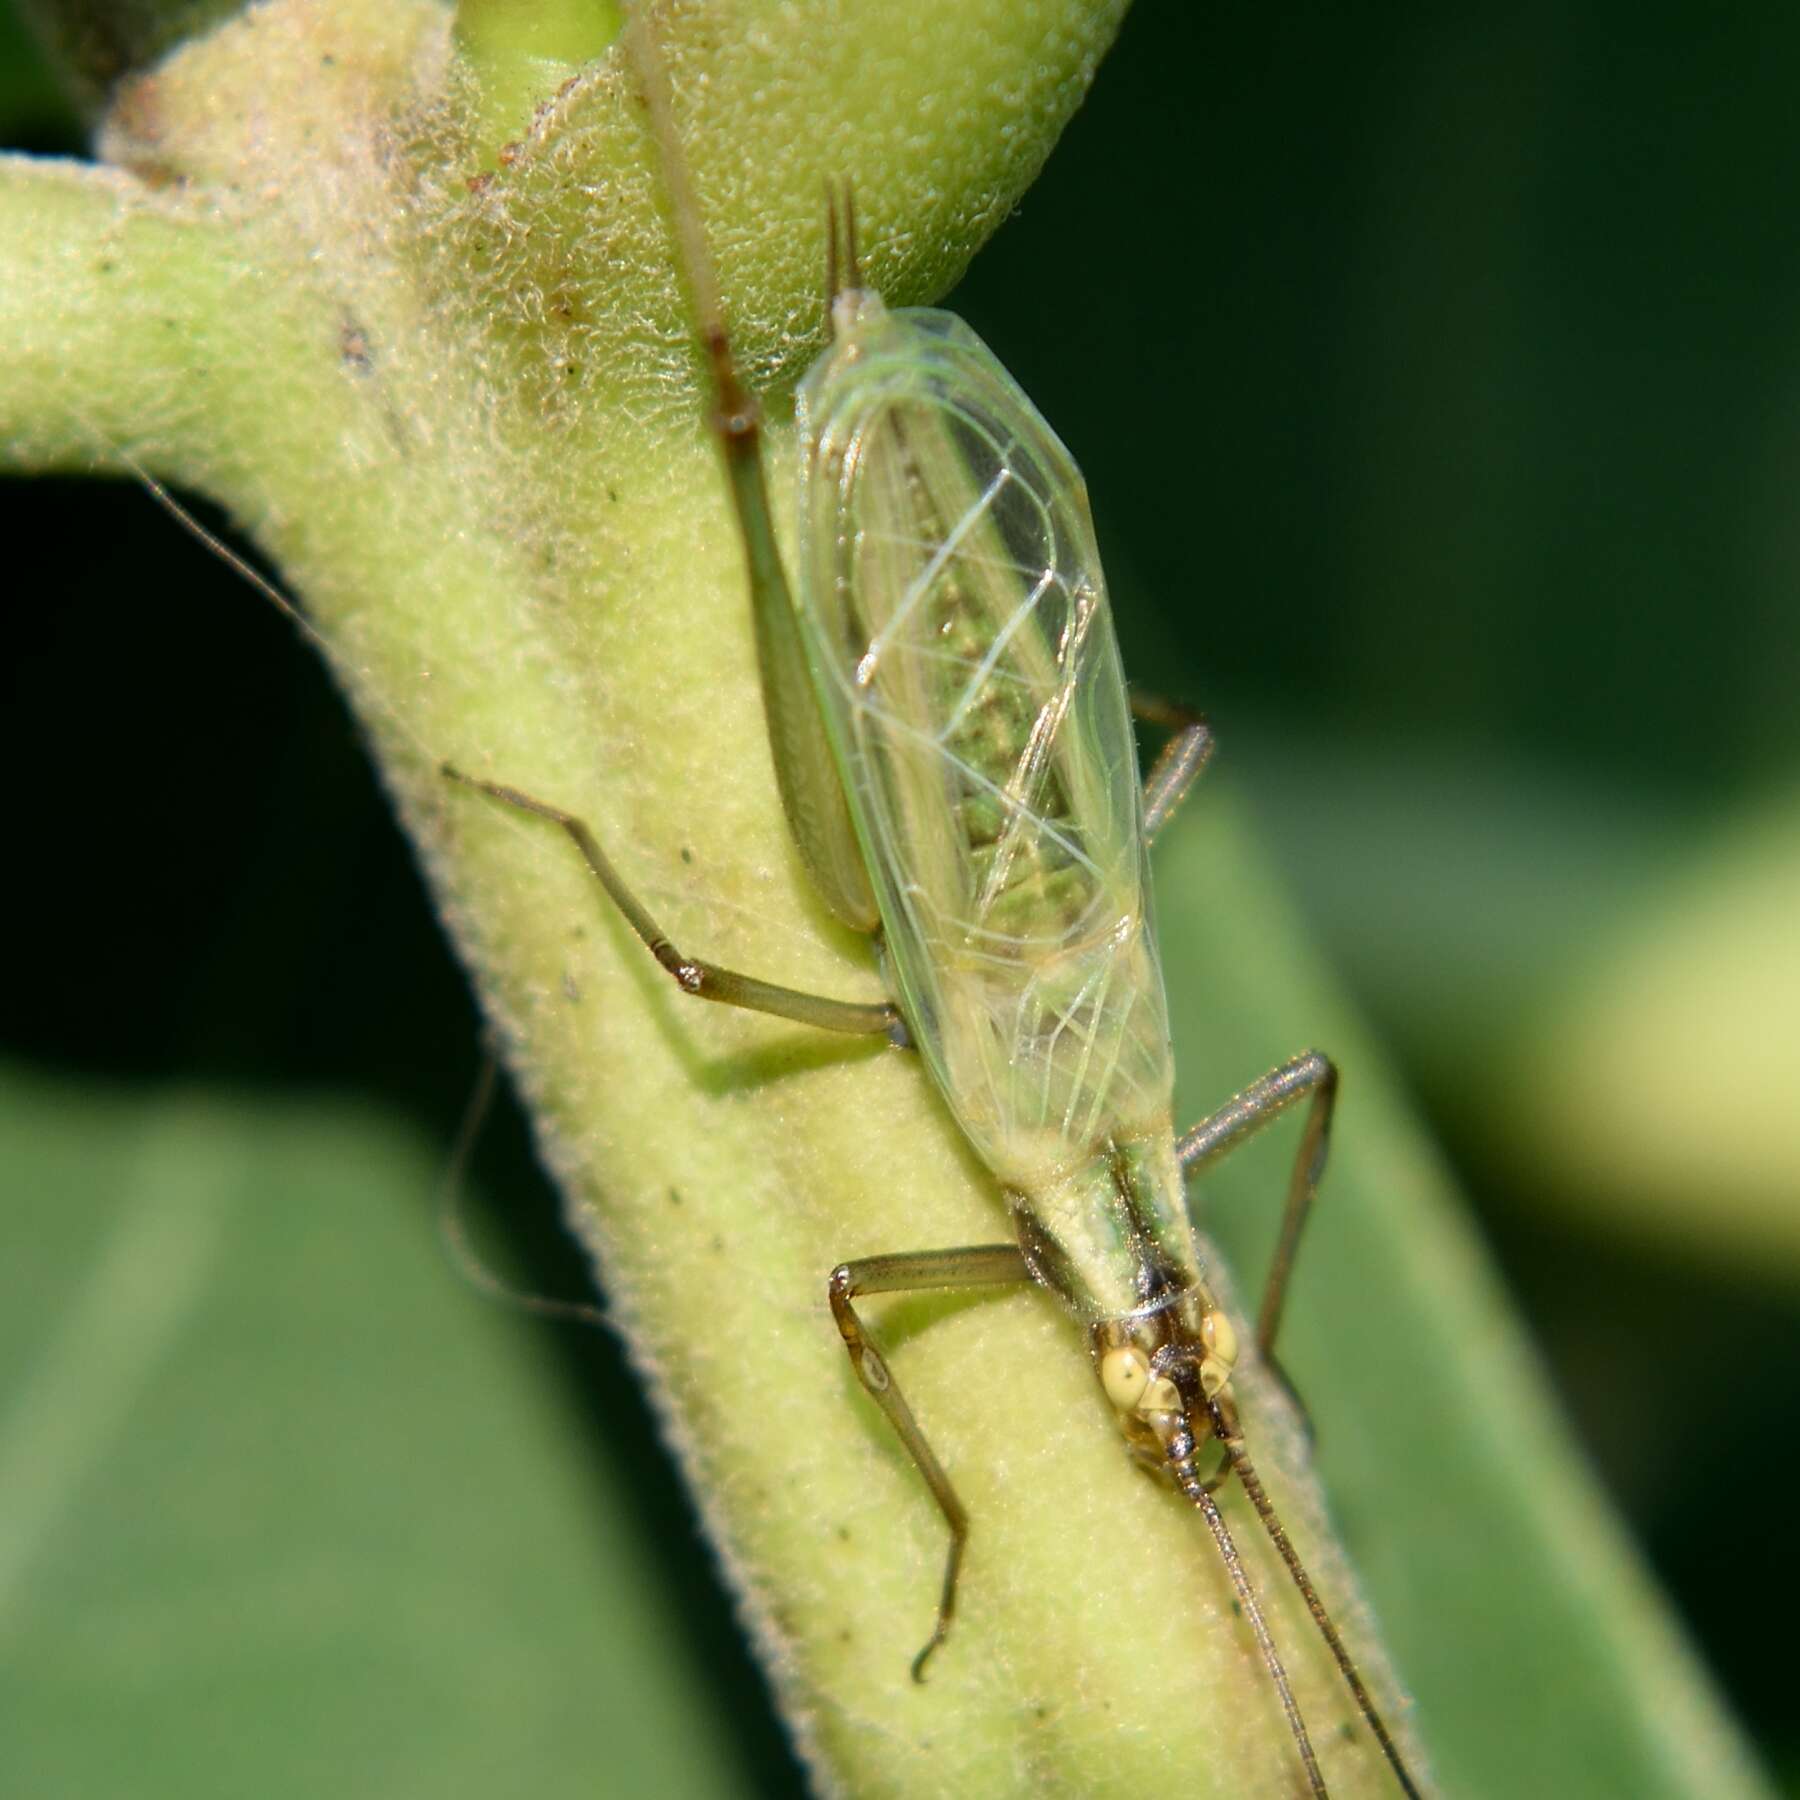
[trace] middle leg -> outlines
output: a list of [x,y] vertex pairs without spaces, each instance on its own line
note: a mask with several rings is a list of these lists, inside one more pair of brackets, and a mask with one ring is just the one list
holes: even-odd
[[1135,688],[1131,691],[1132,712],[1139,719],[1172,732],[1144,781],[1143,796],[1144,833],[1147,842],[1152,842],[1173,816],[1210,759],[1216,741],[1205,718],[1185,706],[1148,695]]
[[510,786],[466,774],[446,762],[440,772],[448,779],[559,826],[574,842],[598,884],[655,960],[683,991],[704,999],[777,1016],[822,1029],[853,1034],[886,1035],[896,1043],[905,1043],[905,1026],[897,1007],[890,1002],[851,1002],[809,994],[766,981],[684,953],[674,945],[617,872],[585,822],[575,815]]

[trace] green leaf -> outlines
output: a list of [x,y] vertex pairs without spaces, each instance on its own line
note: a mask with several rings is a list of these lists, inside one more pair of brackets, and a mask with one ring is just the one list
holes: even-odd
[[1795,1132],[1795,1095],[1800,1092],[1800,1016],[1787,999],[1800,989],[1800,800],[1791,788],[1690,841],[1616,914],[1612,929],[1558,992],[1544,994],[1508,1037],[1500,1103],[1535,1100],[1536,1125],[1519,1158],[1559,1198],[1578,1197],[1615,1228],[1739,1265],[1763,1281],[1800,1279],[1800,1133]]
[[428,1203],[442,1165],[438,1152],[364,1112],[329,1100],[286,1107],[212,1089],[132,1097],[12,1070],[0,1073],[0,1178],[11,1201],[0,1268],[0,1721],[10,1788],[49,1800],[99,1794],[292,1796],[565,1792],[588,1769],[596,1791],[738,1795],[729,1730],[695,1701],[706,1692],[664,1592],[651,1583],[621,1490],[596,1474],[579,1413],[533,1352],[532,1327],[479,1302],[438,1253]]
[[1490,757],[1475,766],[1439,753],[1428,774],[1357,746],[1295,745],[1291,737],[1249,744],[1235,760],[1266,806],[1270,832],[1295,883],[1312,886],[1312,913],[1332,953],[1393,1035],[1423,1064],[1433,1100],[1472,1133],[1526,1202],[1564,1221],[1748,1274],[1759,1287],[1800,1280],[1800,1136],[1793,1131],[1793,1095],[1800,1084],[1800,1014],[1782,998],[1800,988],[1800,803],[1791,784],[1697,818],[1667,800],[1588,780],[1556,782],[1539,769]]

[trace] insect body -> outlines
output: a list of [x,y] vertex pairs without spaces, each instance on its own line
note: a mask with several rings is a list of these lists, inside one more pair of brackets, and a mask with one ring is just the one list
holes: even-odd
[[[944,1505],[954,1539],[938,1624],[920,1665],[948,1628],[965,1519],[849,1303],[859,1290],[1028,1276],[1055,1292],[1086,1325],[1098,1376],[1132,1450],[1195,1501],[1221,1543],[1316,1791],[1324,1785],[1283,1670],[1197,1460],[1210,1440],[1271,1522],[1228,1392],[1237,1333],[1205,1285],[1184,1199],[1183,1165],[1211,1158],[1309,1091],[1316,1104],[1294,1183],[1264,1338],[1271,1339],[1292,1247],[1319,1178],[1335,1072],[1315,1054],[1277,1071],[1178,1147],[1172,1125],[1173,1067],[1165,993],[1150,920],[1146,825],[1123,675],[1081,476],[1060,441],[969,327],[942,311],[889,311],[875,294],[852,286],[832,300],[833,343],[800,386],[799,626],[883,929],[883,959],[910,1034],[959,1122],[1007,1193],[1017,1244],[844,1267],[833,1279],[834,1308],[861,1378],[889,1412]],[[1151,779],[1150,812],[1165,819],[1206,756],[1205,727],[1190,723]],[[1306,1575],[1278,1530],[1275,1537],[1404,1786],[1411,1781]]]
[[1092,1319],[1130,1314],[1186,1291],[1195,1281],[1170,1124],[1173,1071],[1164,991],[1149,919],[1144,839],[1126,690],[1079,476],[1059,442],[968,326],[941,311],[888,311],[873,293],[852,289],[833,303],[835,343],[801,386],[801,620],[811,667],[880,913],[885,962],[912,1036],[964,1130],[1011,1197],[1030,1271]]
[[1336,1072],[1315,1052],[1276,1069],[1178,1142],[1168,1015],[1149,911],[1146,846],[1206,759],[1206,727],[1187,720],[1140,792],[1125,684],[1081,477],[1067,451],[969,327],[942,311],[890,310],[860,282],[848,197],[832,214],[831,342],[799,391],[799,583],[790,593],[770,525],[756,412],[733,363],[653,41],[634,17],[633,42],[715,385],[717,425],[745,544],[769,721],[788,819],[822,893],[841,918],[876,937],[893,1004],[856,1004],[805,995],[690,957],[669,943],[579,819],[506,786],[457,777],[564,827],[645,945],[687,992],[837,1030],[886,1033],[915,1047],[1012,1209],[1013,1242],[864,1258],[833,1271],[829,1299],[854,1369],[905,1443],[945,1515],[951,1536],[936,1624],[914,1674],[945,1638],[953,1613],[968,1515],[854,1305],[865,1294],[1037,1280],[1083,1322],[1101,1387],[1133,1452],[1191,1499],[1212,1532],[1276,1688],[1313,1793],[1326,1787],[1285,1672],[1212,1491],[1227,1474],[1238,1479],[1288,1567],[1406,1793],[1418,1790],[1270,1505],[1247,1453],[1230,1390],[1237,1334],[1205,1284],[1184,1201],[1183,1180],[1299,1100],[1311,1102],[1258,1337],[1271,1357],[1288,1268],[1323,1165]]

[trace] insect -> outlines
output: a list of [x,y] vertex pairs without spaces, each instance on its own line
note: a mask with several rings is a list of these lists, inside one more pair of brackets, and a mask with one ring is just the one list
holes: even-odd
[[735,364],[655,42],[635,11],[628,26],[714,390],[714,420],[746,556],[768,723],[785,809],[812,880],[839,920],[875,938],[892,1000],[865,1004],[801,993],[677,950],[579,817],[517,789],[445,766],[450,778],[561,827],[647,950],[686,993],[828,1030],[886,1036],[913,1047],[1007,1201],[1014,1237],[1003,1243],[862,1257],[830,1273],[829,1305],[856,1376],[903,1442],[943,1515],[949,1539],[934,1625],[912,1668],[918,1678],[951,1629],[970,1518],[857,1306],[868,1295],[1038,1282],[1080,1320],[1102,1390],[1132,1455],[1189,1499],[1215,1540],[1315,1795],[1327,1788],[1290,1682],[1214,1490],[1236,1480],[1287,1568],[1404,1792],[1420,1791],[1277,1516],[1249,1455],[1231,1387],[1238,1335],[1205,1281],[1183,1183],[1296,1104],[1308,1109],[1256,1337],[1272,1364],[1288,1277],[1325,1161],[1338,1076],[1328,1058],[1311,1051],[1270,1072],[1185,1136],[1175,1135],[1169,1018],[1149,909],[1146,848],[1206,763],[1212,740],[1203,722],[1185,716],[1140,789],[1126,687],[1081,477],[1068,453],[986,347],[953,314],[887,307],[862,281],[849,190],[829,204],[829,344],[798,390],[798,580],[790,586],[774,535],[756,407]]

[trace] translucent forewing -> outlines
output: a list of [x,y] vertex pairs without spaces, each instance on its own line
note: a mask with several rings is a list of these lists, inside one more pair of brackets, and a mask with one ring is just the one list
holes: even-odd
[[1136,761],[1121,667],[1083,485],[1070,456],[982,342],[955,316],[923,309],[886,312],[872,295],[840,309],[838,341],[802,384],[799,621],[883,919],[889,969],[918,1044],[967,1134],[1003,1182],[1030,1191],[1092,1154],[1098,1140],[1166,1119],[1173,1089],[1166,1006],[1150,928]]

